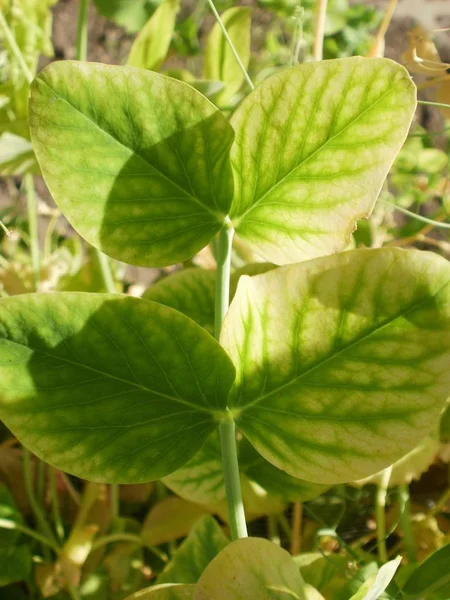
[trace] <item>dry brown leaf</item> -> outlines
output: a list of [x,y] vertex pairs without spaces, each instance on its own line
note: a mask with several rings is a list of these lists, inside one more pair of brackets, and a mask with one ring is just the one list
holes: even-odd
[[434,43],[425,30],[418,24],[412,31],[408,33],[409,44],[407,49],[403,54],[401,58],[402,63],[407,67],[410,72],[424,74],[430,76],[445,72],[450,65],[442,63],[439,53]]

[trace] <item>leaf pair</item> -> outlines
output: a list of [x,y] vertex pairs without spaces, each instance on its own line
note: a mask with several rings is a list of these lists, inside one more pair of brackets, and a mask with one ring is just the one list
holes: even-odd
[[134,68],[71,62],[55,63],[46,68],[33,83],[30,105],[30,124],[34,149],[51,193],[64,214],[83,237],[109,255],[134,265],[163,266],[187,259],[208,244],[230,216],[237,234],[264,258],[281,265],[331,253],[345,247],[358,219],[370,213],[391,163],[404,140],[415,106],[414,87],[403,67],[384,59],[353,58],[305,65],[281,71],[265,80],[243,101],[229,123],[216,107],[189,85],[158,74]]
[[230,409],[241,432],[266,460],[292,476],[327,485],[361,478],[388,466],[415,446],[435,425],[450,388],[450,263],[433,254],[388,248],[379,250],[358,250],[280,268],[252,278],[242,277],[224,324],[221,346],[205,330],[177,311],[153,302],[124,296],[75,293],[27,295],[0,301],[0,416],[20,440],[41,458],[63,470],[97,481],[132,483],[161,478],[178,469],[197,453]]

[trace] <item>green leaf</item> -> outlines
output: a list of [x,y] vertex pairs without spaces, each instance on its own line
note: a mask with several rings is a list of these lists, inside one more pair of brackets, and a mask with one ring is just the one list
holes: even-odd
[[[409,485],[413,479],[418,480],[429,468],[434,462],[439,451],[440,445],[439,441],[432,436],[427,436],[422,442],[401,458],[392,465],[392,471],[389,480],[389,487],[393,487],[401,485]],[[352,483],[352,485],[363,485],[371,483],[380,485],[383,479],[384,470],[364,479]]]
[[159,478],[179,468],[192,457],[218,425],[235,374],[232,364],[219,344],[201,328],[176,311],[145,300],[117,295],[78,293],[31,294],[0,300],[0,417],[16,436],[34,453],[57,468],[90,480],[102,482],[139,483]]
[[97,10],[104,16],[112,20],[119,25],[125,27],[128,31],[133,32],[139,31],[143,28],[150,17],[161,2],[161,0],[94,0]]
[[216,272],[197,268],[188,268],[177,272],[151,285],[144,294],[144,298],[173,308],[184,314],[214,335],[214,305]]
[[426,558],[417,568],[407,580],[402,590],[407,598],[415,599],[421,594],[427,594],[427,597],[433,592],[433,598],[438,598],[443,600],[447,600],[450,595],[450,572],[449,568],[450,560],[450,542]]
[[342,250],[348,244],[357,220],[370,214],[388,171],[407,134],[415,108],[415,88],[406,69],[389,60],[356,57],[305,64],[281,71],[266,79],[241,103],[230,121],[236,131],[236,140],[232,150],[232,161],[235,178],[235,191],[231,215],[236,231],[255,251],[266,259],[277,264],[292,263]]
[[189,85],[153,72],[134,68],[64,61],[52,64],[41,72],[33,84],[30,105],[30,127],[34,149],[44,177],[56,202],[76,230],[95,247],[122,261],[142,266],[164,266],[187,259],[205,246],[219,230],[229,209],[233,186],[228,152],[234,135],[231,127],[222,114],[206,99]]
[[236,366],[238,373],[228,402],[238,427],[265,459],[293,476],[319,483],[330,484],[362,478],[393,463],[410,450],[437,425],[438,417],[447,398],[450,382],[450,263],[435,254],[391,248],[372,250],[356,250],[281,268],[253,278],[241,278],[237,292],[225,320],[221,341]]
[[297,567],[291,556],[279,546],[264,539],[254,538],[244,538],[233,542],[226,546],[207,567],[196,586],[195,593],[195,600],[274,600],[306,600],[304,583]]
[[140,591],[126,598],[126,600],[194,600],[195,585],[164,584],[162,585],[154,586]]
[[186,539],[176,551],[171,560],[162,573],[158,578],[158,583],[196,583],[208,565],[215,557],[229,542],[214,518],[210,516],[204,516],[195,525]]
[[141,536],[148,546],[157,546],[186,536],[199,518],[205,514],[206,509],[200,505],[175,496],[168,496],[153,506],[146,517],[142,529]]
[[[224,82],[226,86],[226,92],[220,96],[225,101],[238,91],[246,79],[218,23],[216,22],[208,38],[205,55],[204,74],[204,79],[217,80]],[[224,25],[245,68],[248,68],[250,57],[251,13],[249,7],[236,7],[226,10],[221,17]]]
[[365,584],[362,587],[350,600],[376,600],[381,597],[381,596],[392,580],[401,562],[401,558],[400,556],[395,559],[388,562],[380,568],[373,582]]
[[439,438],[441,442],[446,443],[450,443],[450,402],[449,402],[443,412],[440,419]]
[[39,172],[34,155],[34,153],[30,140],[5,131],[0,137],[0,176],[15,175],[22,175],[28,172],[34,173]]
[[180,7],[179,0],[163,0],[163,1],[143,28],[135,40],[131,48],[127,61],[127,65],[146,69],[157,70],[165,59],[169,49],[176,21],[176,16]]
[[[214,312],[216,271],[194,268],[188,268],[174,273],[150,286],[142,296],[146,299],[157,302],[175,309],[189,317],[212,334],[214,333]],[[259,274],[272,269],[275,266],[267,263],[256,263],[242,268],[231,275],[230,286],[230,299],[234,297],[239,279],[243,274],[252,275]]]

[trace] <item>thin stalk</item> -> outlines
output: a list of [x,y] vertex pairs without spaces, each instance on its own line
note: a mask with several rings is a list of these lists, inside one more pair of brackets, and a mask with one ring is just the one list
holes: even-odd
[[316,6],[314,18],[314,32],[313,55],[313,61],[321,61],[323,58],[323,47],[327,5],[328,0],[316,0]]
[[56,470],[50,466],[49,469],[49,478],[51,499],[52,513],[54,523],[58,539],[61,541],[64,539],[64,529],[61,516],[60,510],[59,499],[56,482]]
[[68,584],[67,589],[68,594],[71,599],[72,600],[81,600],[81,595],[80,595],[78,590],[74,585],[70,584]]
[[378,554],[380,561],[384,564],[388,559],[386,543],[386,517],[385,513],[387,493],[392,471],[392,465],[383,471],[380,482],[377,487],[376,498],[376,503],[377,545]]
[[219,236],[217,258],[217,268],[215,302],[215,337],[219,339],[223,321],[229,305],[230,272],[231,260],[231,253],[234,231],[230,224],[226,223],[219,232]]
[[226,494],[232,540],[247,537],[247,530],[241,490],[239,467],[238,463],[235,424],[231,412],[228,411],[227,416],[221,421],[219,429],[220,434],[222,459]]
[[450,108],[450,104],[433,102],[432,101],[418,100],[418,104],[427,105],[443,108]]
[[20,67],[25,78],[30,85],[34,77],[33,76],[32,72],[28,66],[20,49],[9,27],[3,14],[0,12],[0,29],[3,33],[3,35],[10,50]]
[[57,546],[55,537],[45,517],[44,513],[35,496],[33,482],[31,460],[31,456],[29,451],[24,446],[23,451],[23,460],[24,480],[27,497],[30,507],[42,532],[45,534],[46,538],[50,539],[53,544]]
[[370,50],[368,54],[369,57],[375,57],[379,55],[378,50],[380,49],[380,45],[383,44],[383,50],[384,48],[384,39],[390,24],[397,5],[397,0],[390,0],[390,1],[385,11],[383,19],[378,31],[374,39]]
[[133,543],[142,547],[145,547],[155,554],[158,558],[164,562],[168,562],[168,556],[164,552],[160,551],[157,547],[146,544],[139,536],[131,534],[120,533],[118,534],[113,534],[106,536],[100,538],[93,543],[91,550],[93,552],[98,549],[102,547],[111,543],[117,543],[124,542]]
[[449,78],[448,73],[445,73],[445,75],[441,75],[429,80],[416,85],[418,91],[420,91],[424,89],[438,85],[438,84],[448,80]]
[[441,512],[442,511],[443,511],[446,505],[450,500],[450,487],[449,487],[438,500],[436,504],[430,512],[430,516],[435,516]]
[[0,227],[4,232],[6,236],[11,236],[11,232],[3,222],[0,218]]
[[208,3],[221,29],[226,40],[229,45],[232,52],[241,70],[250,89],[253,90],[255,87],[240,57],[230,37],[220,16],[214,4],[213,0],[208,0]]
[[39,239],[38,228],[37,205],[33,174],[27,173],[24,177],[24,182],[26,194],[27,209],[29,226],[30,246],[34,282],[36,290],[39,282],[40,272],[40,262]]
[[268,536],[271,542],[281,546],[281,541],[279,532],[277,519],[275,515],[268,515],[267,519],[268,525]]
[[111,513],[111,517],[113,521],[119,517],[120,513],[119,489],[119,484],[110,484],[110,499]]
[[[77,27],[76,59],[79,61],[87,61],[88,37],[88,14],[89,0],[79,0],[79,5]],[[105,288],[110,293],[116,293],[116,290],[108,258],[100,251],[95,248],[95,256],[99,266]]]
[[24,534],[32,538],[46,546],[52,549],[58,554],[60,551],[60,547],[50,539],[47,538],[47,537],[36,532],[14,521],[8,519],[0,518],[0,529],[5,529],[14,530]]
[[302,505],[300,502],[295,502],[293,505],[292,533],[291,544],[291,554],[294,556],[299,554],[301,549],[301,540],[302,518],[303,514]]
[[88,12],[89,0],[79,0],[78,20],[77,25],[76,55],[77,61],[83,61],[87,60],[87,53],[88,31]]
[[291,540],[292,536],[292,530],[287,518],[286,517],[283,513],[280,513],[277,517],[279,525],[282,531],[288,540]]
[[400,506],[399,507],[400,512],[399,521],[403,534],[403,537],[406,554],[410,563],[415,563],[417,559],[416,550],[416,546],[413,534],[411,520],[409,487],[406,485],[402,485],[398,487],[399,502]]
[[417,214],[386,200],[382,200],[383,203],[388,205],[392,207],[400,212],[417,220],[434,226],[435,227],[446,229],[450,229],[450,223],[444,223],[436,220],[430,219],[421,215]]
[[103,281],[103,282],[108,293],[117,293],[109,261],[107,256],[97,249],[93,249],[95,250],[95,256],[99,266]]

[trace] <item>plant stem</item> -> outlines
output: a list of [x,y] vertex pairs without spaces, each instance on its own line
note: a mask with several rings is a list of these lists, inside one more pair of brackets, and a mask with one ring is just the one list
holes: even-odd
[[0,12],[0,29],[3,33],[5,39],[8,46],[15,59],[16,59],[23,74],[28,83],[31,84],[33,79],[33,75],[25,60],[23,55],[16,41],[14,36],[9,27],[3,14]]
[[26,196],[28,218],[31,256],[32,263],[33,277],[36,290],[37,289],[40,275],[40,262],[39,239],[38,227],[37,206],[33,174],[27,173],[24,177],[24,181]]
[[[77,61],[87,61],[88,30],[88,14],[89,0],[79,0],[79,5],[77,27],[77,34],[76,57]],[[95,256],[100,269],[104,285],[108,293],[116,293],[114,280],[108,258],[99,250],[94,247]]]
[[57,546],[53,533],[38,502],[37,501],[34,492],[31,461],[31,454],[24,446],[23,451],[23,458],[24,480],[27,497],[32,511],[41,530],[50,541],[56,546]]
[[301,539],[302,517],[302,504],[299,502],[295,502],[293,505],[292,533],[291,544],[291,553],[294,557],[299,554],[301,549]]
[[219,429],[220,433],[222,459],[226,494],[232,540],[247,537],[247,530],[241,490],[239,467],[238,463],[235,424],[230,411],[226,417],[221,421]]
[[406,485],[401,485],[398,489],[398,493],[400,502],[399,511],[400,509],[399,521],[403,534],[404,544],[407,556],[410,563],[414,563],[417,559],[416,552],[416,547],[411,524],[410,503],[409,487]]
[[385,512],[387,493],[392,470],[392,465],[382,472],[381,480],[377,487],[376,500],[377,547],[379,559],[384,564],[388,559],[386,543],[386,517]]
[[325,24],[326,18],[327,4],[328,0],[316,0],[316,6],[314,22],[314,33],[313,56],[313,60],[317,61],[321,61],[323,58],[323,47]]
[[275,515],[268,515],[267,519],[268,523],[268,532],[270,541],[280,546],[281,544],[280,535],[279,533],[277,519]]
[[213,0],[208,0],[208,3],[221,29],[226,40],[229,45],[232,52],[242,72],[249,87],[250,87],[252,91],[255,87],[244,65],[241,60],[237,51],[230,37],[220,16],[214,4]]
[[93,552],[98,549],[105,545],[112,543],[120,543],[118,542],[133,543],[145,547],[155,554],[160,560],[164,562],[168,562],[168,556],[163,552],[154,546],[149,545],[144,542],[139,536],[131,534],[121,533],[113,534],[106,536],[100,538],[93,543],[91,550]]
[[120,512],[119,508],[120,504],[119,499],[119,484],[110,484],[110,499],[111,513],[111,517],[113,521],[119,517]]
[[443,494],[439,499],[436,504],[430,512],[430,516],[434,516],[438,514],[443,510],[446,505],[450,500],[450,486]]
[[416,219],[417,220],[434,226],[439,228],[450,229],[450,223],[444,223],[439,221],[433,220],[405,209],[404,208],[386,200],[380,200],[385,204],[390,206],[402,213]]
[[230,272],[232,243],[234,231],[230,224],[226,223],[219,232],[219,237],[217,259],[217,271],[215,297],[215,338],[219,339],[223,321],[229,305]]
[[378,31],[374,38],[371,48],[368,54],[369,57],[375,57],[379,56],[380,45],[382,45],[383,53],[384,55],[384,39],[390,24],[397,5],[397,0],[390,0],[390,1],[385,11],[383,19]]
[[58,554],[60,550],[59,546],[50,539],[45,536],[38,533],[14,521],[8,519],[0,518],[0,529],[4,529],[15,530],[28,536],[38,541],[54,550]]
[[77,25],[76,55],[77,61],[85,61],[87,58],[88,27],[88,12],[89,0],[79,0],[78,20]]
[[72,600],[81,600],[81,597],[79,593],[77,588],[73,585],[72,584],[68,584],[67,589],[67,591],[71,599]]
[[56,471],[53,467],[49,466],[49,476],[51,499],[53,520],[54,520],[57,537],[61,542],[64,538],[64,529],[61,517],[57,487],[56,482]]
[[433,102],[432,101],[418,100],[417,103],[423,105],[428,105],[443,108],[450,108],[450,104]]
[[93,249],[95,250],[95,256],[99,266],[101,273],[104,285],[108,293],[117,293],[109,261],[107,256],[97,249]]

